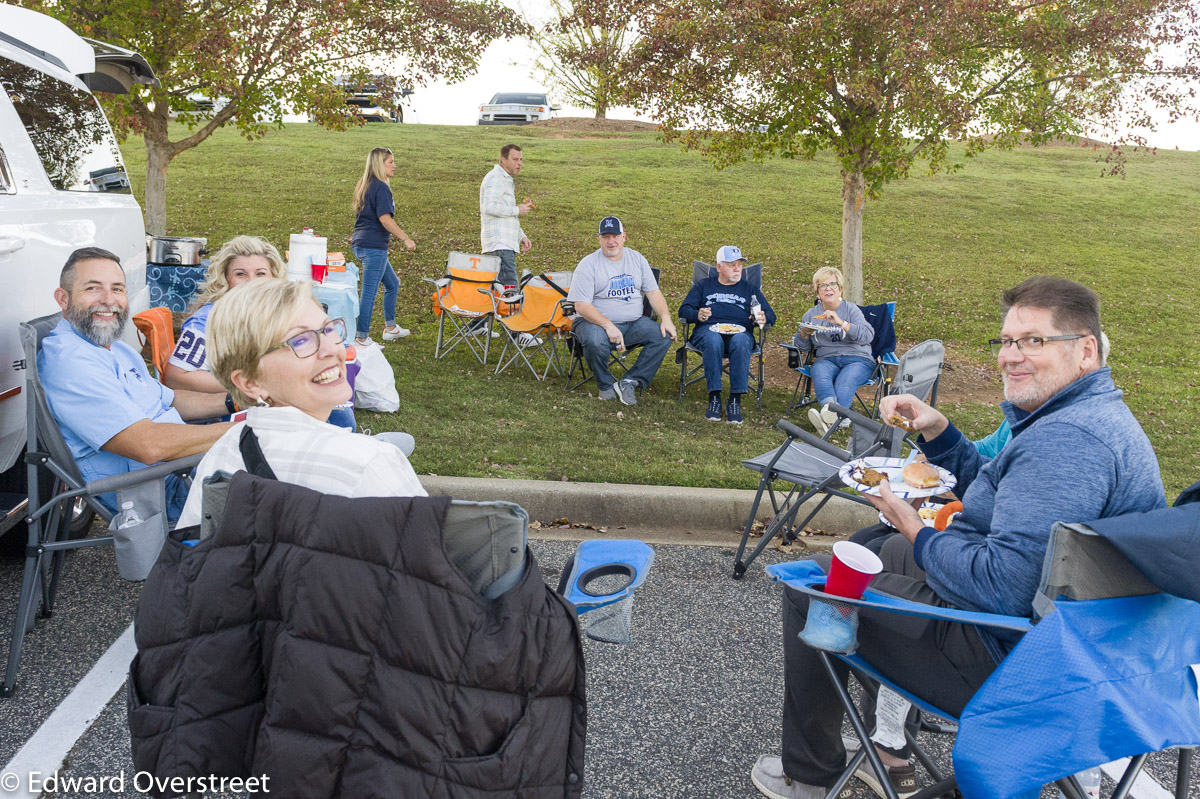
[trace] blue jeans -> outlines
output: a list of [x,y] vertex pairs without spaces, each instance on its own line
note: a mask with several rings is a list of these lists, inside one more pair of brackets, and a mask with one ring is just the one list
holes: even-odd
[[399,286],[399,280],[388,260],[388,251],[384,249],[353,248],[353,253],[362,265],[362,285],[357,323],[356,337],[363,338],[369,336],[373,307],[381,281],[384,288],[383,307],[385,325],[389,327],[394,325]]
[[[650,384],[672,342],[670,338],[663,336],[659,324],[647,317],[643,316],[631,322],[615,323],[616,327],[621,331],[627,350],[639,344],[645,344],[635,364],[625,375],[625,379],[635,380],[643,389]],[[608,365],[613,348],[603,327],[579,318],[573,321],[572,332],[581,344],[587,364],[592,371],[599,389],[610,389],[615,381]]]
[[706,384],[708,392],[720,392],[722,385],[722,366],[724,358],[729,358],[730,388],[731,394],[747,394],[748,386],[750,355],[755,343],[751,333],[745,332],[730,335],[723,335],[714,331],[711,326],[699,328],[692,338],[692,343],[701,350]]
[[497,282],[504,286],[517,286],[517,274],[515,262],[515,250],[494,250],[483,254],[499,257],[501,264],[497,278]]
[[810,368],[814,393],[818,401],[822,405],[833,401],[846,408],[850,407],[858,388],[868,380],[874,368],[874,362],[870,359],[860,356],[845,355],[821,357],[814,361]]

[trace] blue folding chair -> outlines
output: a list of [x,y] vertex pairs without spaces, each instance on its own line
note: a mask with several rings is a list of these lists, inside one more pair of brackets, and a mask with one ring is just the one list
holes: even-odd
[[[925,712],[958,721],[958,738],[953,754],[955,775],[942,775],[906,729],[906,738],[935,784],[920,790],[912,799],[929,799],[957,788],[967,797],[1035,797],[1042,785],[1054,782],[1069,799],[1083,799],[1075,772],[1103,763],[1130,757],[1117,782],[1114,799],[1126,797],[1149,753],[1180,747],[1175,797],[1186,799],[1194,749],[1200,742],[1200,714],[1194,665],[1200,661],[1200,589],[1193,576],[1182,597],[1163,593],[1111,543],[1085,524],[1054,524],[1032,619],[924,605],[868,590],[860,601],[823,594],[825,575],[813,560],[767,566],[769,574],[810,597],[809,622],[800,637],[816,649],[861,742],[870,742],[868,727],[835,672],[831,658],[838,657],[862,675],[891,688]],[[870,663],[854,653],[858,607],[1024,633],[1020,641],[957,717],[892,684]],[[873,744],[860,747],[828,796],[836,796],[866,757],[890,799],[897,798]],[[1200,537],[1200,505],[1154,512],[1189,516],[1193,540]],[[1195,555],[1190,553],[1190,574],[1195,575]]]
[[636,540],[596,540],[582,541],[562,571],[558,593],[575,605],[579,615],[589,614],[582,624],[585,634],[592,639],[609,643],[628,643],[631,639],[631,618],[634,593],[648,575],[654,556],[653,550],[643,542]]

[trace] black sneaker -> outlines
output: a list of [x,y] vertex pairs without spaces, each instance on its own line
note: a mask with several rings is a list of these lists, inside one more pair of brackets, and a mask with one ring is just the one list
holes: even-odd
[[708,421],[720,422],[722,418],[721,398],[719,393],[710,394],[708,405],[706,410],[705,417]]
[[739,425],[743,423],[743,419],[741,410],[740,395],[731,395],[726,406],[726,421],[730,423]]

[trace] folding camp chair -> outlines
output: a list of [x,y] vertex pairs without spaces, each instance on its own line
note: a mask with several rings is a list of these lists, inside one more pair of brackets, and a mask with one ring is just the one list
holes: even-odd
[[[0,696],[12,695],[26,632],[31,628],[39,591],[42,618],[51,617],[67,550],[114,543],[112,535],[72,540],[68,532],[76,502],[82,500],[106,521],[111,521],[114,513],[96,499],[102,495],[157,481],[165,497],[165,479],[169,474],[189,474],[202,457],[195,455],[95,481],[85,482],[49,408],[38,371],[37,356],[42,340],[62,320],[60,313],[21,323],[20,328],[26,361],[28,450],[26,454],[28,493],[27,540],[25,564],[4,681],[0,688]],[[49,481],[52,486],[49,497],[42,497],[42,489]]]
[[858,679],[885,684],[922,710],[958,722],[953,775],[943,775],[907,731],[908,742],[935,784],[918,792],[912,799],[927,799],[961,788],[962,796],[1002,798],[1027,795],[1052,782],[1070,799],[1084,799],[1075,773],[1108,762],[1117,785],[1112,797],[1122,799],[1129,792],[1149,753],[1180,747],[1175,798],[1186,798],[1194,749],[1200,742],[1200,715],[1194,671],[1200,643],[1200,591],[1186,598],[1164,594],[1110,542],[1085,525],[1055,523],[1046,553],[1033,620],[920,604],[869,589],[859,601],[824,594],[825,575],[813,560],[767,566],[770,575],[809,596],[809,618],[801,638],[812,646],[825,619],[856,629],[858,610],[864,608],[1024,633],[1022,638],[957,717],[890,683],[873,665],[856,653],[853,633],[843,651],[833,652],[814,645],[862,745],[827,797],[835,797],[866,757],[888,796],[897,799],[862,718],[833,668],[833,657],[848,663]]
[[[569,285],[570,273],[559,273],[559,281],[548,275],[529,276],[523,281],[520,291],[515,295],[507,295],[503,299],[493,296],[493,310],[504,339],[504,345],[497,362],[496,375],[520,358],[538,380],[544,380],[551,369],[559,371],[557,355],[559,331],[570,328],[564,308],[566,292],[560,281]],[[530,353],[539,353],[547,360],[540,374],[530,359]],[[516,314],[501,316],[501,305],[511,305],[514,299],[518,302]],[[508,356],[509,348],[514,352]]]
[[[565,391],[572,391],[595,379],[587,366],[582,346],[576,337],[568,330],[565,335],[566,345],[564,354],[568,361]],[[624,352],[612,349],[609,361],[609,369],[618,380],[628,371],[627,358],[634,351],[639,349],[644,345],[638,344],[628,347]],[[657,316],[644,296],[643,301],[643,315],[657,320]],[[656,283],[660,281],[662,269],[651,267]],[[573,303],[563,310],[574,319]],[[574,378],[578,371],[578,380]]]
[[[696,326],[680,317],[680,339],[682,343],[676,352],[676,361],[681,367],[679,391],[679,402],[681,403],[688,385],[704,380],[702,350],[690,340]],[[763,355],[769,325],[749,330],[755,341],[751,354],[751,365],[750,384],[756,398],[758,409],[762,408],[765,369]],[[741,280],[758,289],[762,288],[762,263],[757,263],[743,268]],[[692,286],[716,274],[716,268],[700,261],[693,261]],[[689,370],[688,363],[689,354],[701,355],[701,362]],[[723,365],[723,371],[728,374],[727,358]]]
[[[843,484],[838,476],[839,469],[850,460],[867,456],[899,457],[904,439],[902,430],[871,420],[853,411],[831,404],[829,409],[853,422],[854,428],[848,451],[799,428],[785,419],[778,420],[777,427],[785,433],[785,441],[778,448],[741,463],[762,475],[735,557],[733,577],[738,580],[744,575],[748,566],[778,534],[784,544],[791,543],[834,495],[869,507],[869,502],[858,495],[839,491]],[[774,514],[753,551],[742,559],[765,492],[769,496]],[[795,522],[802,505],[819,495],[820,499],[802,521]],[[791,484],[781,500],[775,488],[776,480]]]
[[169,359],[175,347],[173,314],[170,309],[164,306],[157,306],[133,315],[132,319],[138,332],[142,345],[149,348],[150,356],[149,361],[153,368],[157,379],[161,382]]
[[[581,780],[586,716],[583,652],[575,632],[576,613],[601,614],[630,600],[648,573],[654,554],[641,541],[584,542],[563,590],[576,609],[550,595],[527,542],[529,516],[520,506],[507,502],[468,502],[422,497],[355,499],[331,496],[269,478],[262,464],[246,463],[250,470],[205,482],[201,526],[173,531],[143,592],[134,625],[138,654],[131,665],[128,701],[134,766],[159,778],[267,774],[284,796],[341,795],[383,778],[390,795],[578,795],[562,787]],[[307,654],[334,649],[346,655],[332,670],[361,668],[365,679],[355,701],[388,710],[383,720],[345,711],[344,695],[307,691],[308,665],[278,653]],[[309,738],[319,728],[340,747],[366,734],[408,753],[403,759],[379,757],[380,747],[363,746],[315,772],[294,769],[295,737]],[[277,587],[327,578],[327,590],[274,608]],[[435,510],[441,530],[427,524],[391,528],[379,522],[401,508],[411,509],[418,520]],[[467,723],[432,732],[426,719],[461,708]],[[398,589],[405,598],[403,612],[377,615]],[[445,760],[476,764],[490,759],[491,770],[441,768]],[[314,607],[331,615],[332,624],[298,620]],[[605,574],[624,578],[619,585],[596,587]],[[339,590],[366,580],[361,594]],[[301,509],[294,517],[279,518],[280,508]],[[261,517],[243,512],[249,504],[263,510]],[[393,702],[414,694],[421,703]],[[229,712],[229,696],[236,696],[237,712]],[[500,743],[511,757],[493,755]],[[307,557],[279,556],[300,549]],[[470,712],[486,705],[496,712]],[[255,599],[265,589],[272,600]],[[180,657],[183,647],[197,657]]]
[[[873,329],[872,354],[875,365],[864,387],[873,389],[872,405],[868,405],[856,392],[856,397],[866,415],[873,418],[877,415],[880,398],[886,394],[886,385],[890,369],[898,365],[895,353],[896,338],[894,328],[894,320],[896,305],[895,301],[882,304],[858,306]],[[815,356],[814,349],[803,353],[791,342],[785,342],[780,345],[787,350],[789,367],[797,371],[798,378],[786,415],[817,400],[812,391],[811,364]]]
[[[435,347],[435,359],[440,359],[464,341],[468,348],[481,364],[486,364],[490,346],[494,319],[496,314],[492,299],[495,293],[504,289],[496,280],[500,266],[500,260],[497,256],[473,255],[452,251],[447,258],[446,275],[439,279],[421,278],[435,287],[432,297],[434,314],[439,317],[438,333]],[[451,334],[446,334],[447,319],[451,325]],[[475,336],[482,336],[482,342],[476,340]]]

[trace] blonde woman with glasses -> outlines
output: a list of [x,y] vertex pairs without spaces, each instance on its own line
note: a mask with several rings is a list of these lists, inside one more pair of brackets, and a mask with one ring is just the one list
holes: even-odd
[[217,252],[210,261],[206,281],[193,303],[193,313],[184,323],[163,375],[163,383],[170,388],[223,394],[227,391],[211,373],[207,357],[207,324],[214,302],[234,287],[261,278],[283,278],[286,274],[286,266],[277,249],[268,241],[259,237],[243,235],[229,240]]
[[824,266],[814,273],[813,284],[819,302],[804,314],[800,329],[794,338],[794,343],[801,352],[815,350],[815,358],[810,367],[813,391],[820,407],[809,410],[808,416],[818,433],[823,435],[839,420],[835,413],[824,408],[832,401],[849,409],[857,391],[869,378],[874,366],[871,349],[874,331],[857,305],[842,299],[843,276],[839,269]]
[[372,313],[379,285],[384,287],[383,308],[385,327],[382,335],[384,342],[409,336],[410,331],[398,325],[395,319],[399,280],[388,258],[388,246],[392,236],[400,239],[408,251],[416,250],[416,243],[394,221],[395,205],[388,182],[395,172],[396,167],[393,153],[388,148],[373,148],[367,158],[364,173],[355,187],[354,198],[355,223],[351,241],[352,251],[362,266],[362,283],[359,314],[356,326],[355,344],[362,347],[375,345],[369,336]]
[[230,473],[246,469],[238,443],[245,427],[252,431],[266,461],[278,479],[337,496],[426,496],[404,452],[411,451],[411,437],[366,436],[326,423],[333,409],[350,397],[351,389],[346,377],[345,322],[331,319],[314,298],[310,281],[261,281],[229,293],[215,306],[209,322],[210,352],[213,374],[247,412],[246,421],[236,424],[211,447],[198,467],[178,526],[199,524],[204,481],[218,471]]

